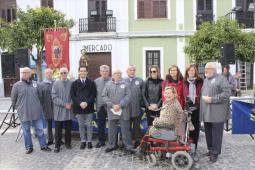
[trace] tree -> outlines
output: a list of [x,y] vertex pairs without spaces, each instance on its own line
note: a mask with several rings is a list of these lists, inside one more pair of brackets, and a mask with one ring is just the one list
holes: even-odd
[[235,47],[235,54],[237,59],[244,61],[253,61],[255,54],[255,34],[253,33],[242,32],[242,27],[235,21],[231,21],[225,18],[221,18],[215,23],[205,22],[200,26],[198,31],[192,36],[188,40],[188,44],[184,50],[189,57],[192,62],[204,64],[210,61],[214,61],[219,60],[221,56],[220,53],[220,48],[222,44],[227,43],[233,43]]
[[28,9],[26,12],[19,9],[17,11],[17,20],[11,23],[6,27],[8,29],[2,29],[10,35],[7,39],[8,43],[0,44],[0,47],[6,49],[10,52],[15,52],[17,48],[27,48],[32,49],[34,45],[37,50],[37,58],[32,57],[36,62],[39,73],[40,79],[42,79],[42,66],[41,68],[42,60],[42,55],[44,47],[44,28],[63,27],[71,27],[74,25],[74,21],[71,19],[69,20],[65,19],[65,15],[58,11],[51,8],[36,8],[34,9]]

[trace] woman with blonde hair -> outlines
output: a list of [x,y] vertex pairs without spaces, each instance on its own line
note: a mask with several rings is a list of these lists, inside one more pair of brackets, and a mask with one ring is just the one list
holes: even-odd
[[151,65],[149,69],[149,76],[145,82],[143,88],[142,92],[144,104],[145,106],[145,111],[147,115],[147,122],[148,126],[151,126],[154,119],[154,117],[159,116],[159,109],[161,106],[162,105],[161,84],[163,80],[161,79],[159,67],[155,65]]
[[156,118],[155,118],[153,122],[153,126],[150,128],[149,133],[151,134],[161,128],[168,128],[174,125],[175,129],[176,136],[181,140],[179,141],[184,141],[185,137],[185,124],[187,117],[187,116],[184,112],[178,100],[178,96],[177,92],[175,88],[171,86],[167,86],[164,91],[165,101],[162,108],[161,107],[160,116]]

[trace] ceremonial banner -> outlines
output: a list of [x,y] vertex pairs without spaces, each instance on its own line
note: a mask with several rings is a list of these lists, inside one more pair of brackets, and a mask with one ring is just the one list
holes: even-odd
[[44,42],[46,54],[46,59],[47,67],[52,69],[55,70],[58,68],[65,67],[69,69],[69,33],[68,28],[49,28],[44,30]]
[[255,134],[255,122],[252,118],[253,116],[251,113],[251,111],[254,106],[254,104],[247,103],[239,101],[232,101],[232,134]]

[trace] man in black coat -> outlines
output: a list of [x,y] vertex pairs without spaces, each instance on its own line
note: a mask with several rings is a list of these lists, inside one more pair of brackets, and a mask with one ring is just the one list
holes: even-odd
[[[73,82],[72,86],[71,87],[71,97],[73,101],[73,112],[76,116],[78,121],[79,126],[79,130],[81,141],[80,149],[85,149],[87,142],[88,149],[92,149],[92,147],[93,147],[91,142],[92,140],[93,126],[92,127],[93,113],[95,112],[94,108],[94,104],[96,95],[96,87],[94,81],[93,81],[88,78],[87,77],[88,71],[86,66],[80,66],[79,69],[79,79]],[[85,126],[87,127],[87,135],[85,135],[86,131]]]

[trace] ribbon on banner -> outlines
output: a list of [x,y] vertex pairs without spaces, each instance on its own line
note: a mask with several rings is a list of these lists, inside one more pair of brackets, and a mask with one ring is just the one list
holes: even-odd
[[47,67],[52,69],[55,70],[62,67],[66,67],[69,71],[69,32],[68,28],[62,27],[64,28],[48,28],[44,30],[44,42],[46,54],[46,59]]
[[255,122],[253,119],[252,108],[254,108],[254,104],[252,104],[234,100],[233,102],[232,100],[232,134],[255,134]]

